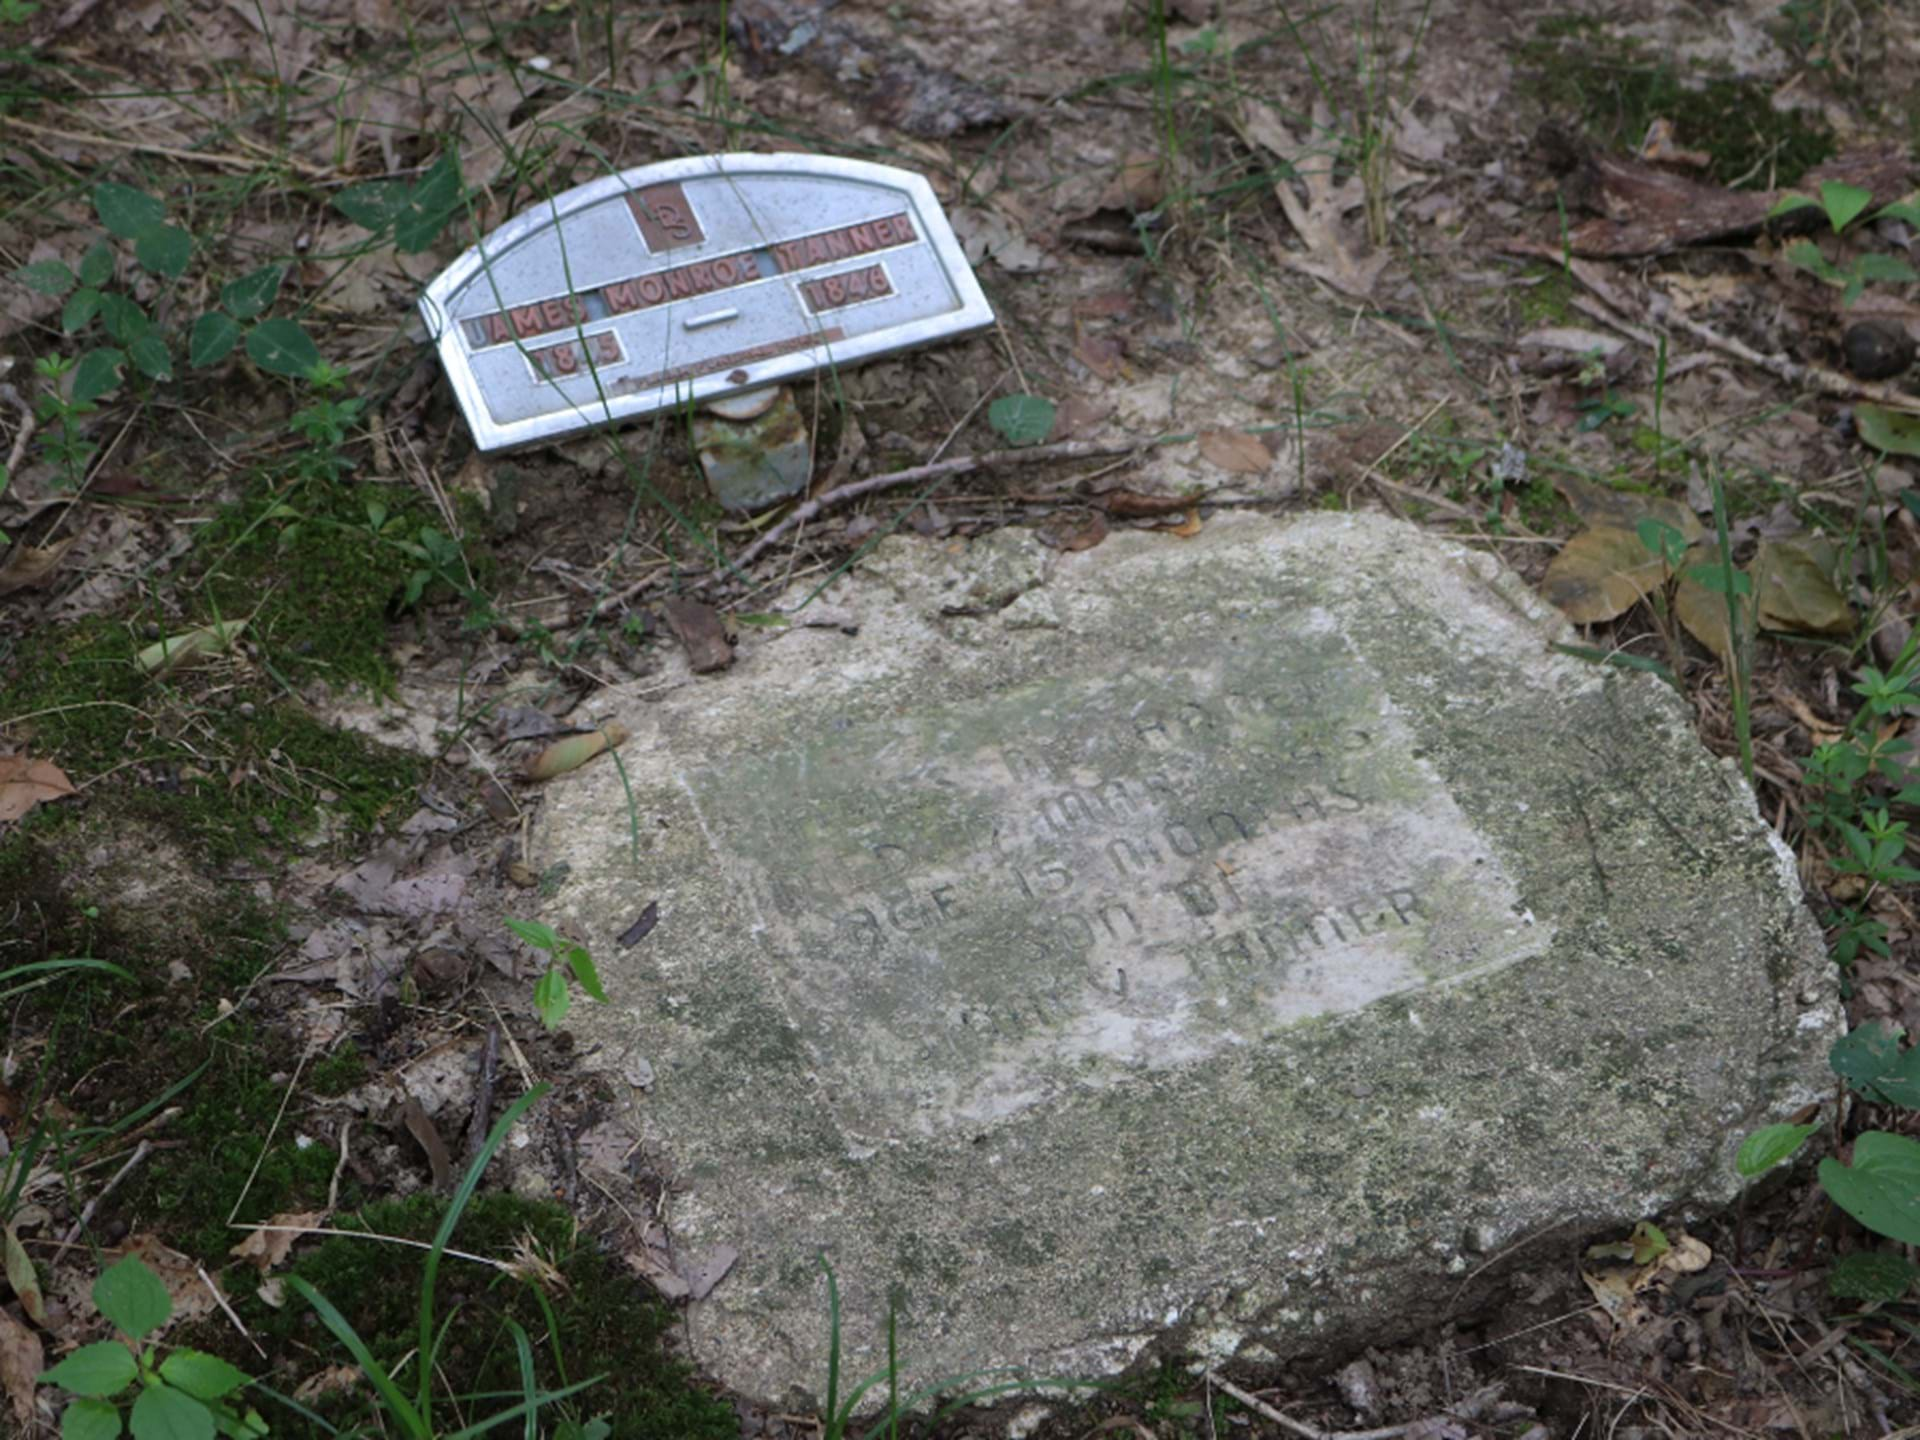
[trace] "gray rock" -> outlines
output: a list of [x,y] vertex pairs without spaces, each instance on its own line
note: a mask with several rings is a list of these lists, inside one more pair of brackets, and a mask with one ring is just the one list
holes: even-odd
[[[648,1151],[673,1178],[676,1249],[740,1251],[728,1280],[688,1313],[694,1355],[724,1382],[767,1401],[821,1393],[830,1337],[822,1252],[840,1277],[847,1375],[881,1364],[888,1304],[899,1306],[902,1360],[914,1382],[1007,1364],[1051,1375],[1113,1373],[1155,1349],[1257,1361],[1387,1335],[1433,1319],[1498,1252],[1539,1235],[1726,1201],[1741,1134],[1825,1092],[1823,1054],[1843,1022],[1818,932],[1802,906],[1792,863],[1734,771],[1699,747],[1680,702],[1655,679],[1592,667],[1548,648],[1564,627],[1496,560],[1377,516],[1316,514],[1291,520],[1217,518],[1194,540],[1137,532],[1027,566],[1020,536],[951,547],[895,538],[831,597],[862,614],[860,635],[801,629],[744,636],[734,670],[675,690],[619,705],[638,840],[619,773],[593,765],[552,785],[535,856],[574,877],[542,915],[590,942],[614,1004],[576,1007],[571,1025],[609,1059],[644,1052],[656,1081],[633,1115]],[[657,895],[661,921],[646,945],[618,951],[614,937]],[[1045,596],[1051,628],[1008,612],[1026,595]]]

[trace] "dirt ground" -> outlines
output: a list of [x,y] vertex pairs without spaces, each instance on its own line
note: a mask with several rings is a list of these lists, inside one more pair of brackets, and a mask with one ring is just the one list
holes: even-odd
[[[168,1282],[175,1342],[214,1351],[304,1409],[258,1402],[279,1434],[346,1432],[375,1413],[373,1392],[284,1282],[298,1274],[328,1293],[390,1364],[407,1354],[419,1253],[331,1231],[429,1239],[447,1194],[509,1103],[538,1080],[553,1088],[488,1169],[443,1287],[469,1306],[440,1370],[465,1424],[520,1384],[502,1318],[531,1330],[543,1386],[610,1371],[541,1433],[688,1436],[833,1434],[831,1417],[767,1411],[715,1392],[678,1354],[676,1306],[715,1277],[684,1273],[672,1243],[673,1179],[623,1140],[614,1096],[532,1008],[537,955],[505,928],[565,881],[527,845],[543,787],[525,776],[604,686],[646,684],[687,632],[666,603],[737,630],[799,577],[827,577],[897,529],[942,548],[1011,524],[1079,549],[1129,525],[1189,533],[1225,508],[1380,507],[1496,551],[1583,623],[1595,661],[1659,669],[1690,699],[1709,747],[1738,755],[1739,695],[1749,697],[1755,786],[1836,939],[1870,934],[1846,975],[1853,1019],[1917,1028],[1911,881],[1852,869],[1808,756],[1854,726],[1863,665],[1899,668],[1915,603],[1919,209],[1837,226],[1816,207],[1768,218],[1781,192],[1865,191],[1875,212],[1920,184],[1920,15],[1896,0],[1431,1],[1113,0],[624,6],[581,0],[493,3],[0,0],[0,444],[0,959],[11,1009],[0,1082],[0,1198],[12,1295],[0,1312],[0,1401],[19,1434],[54,1434],[57,1394],[32,1377],[106,1328],[88,1295],[100,1266],[131,1249]],[[996,330],[800,387],[819,513],[731,567],[785,512],[732,517],[714,504],[678,421],[596,433],[502,459],[479,456],[411,307],[424,284],[478,235],[561,189],[632,165],[729,148],[857,155],[929,176],[1000,319]],[[1646,1216],[1692,1264],[1613,1265],[1586,1250],[1628,1235],[1553,1235],[1494,1258],[1495,1296],[1434,1331],[1217,1380],[1174,1365],[1042,1416],[1027,1399],[942,1420],[940,1434],[1595,1436],[1920,1433],[1909,1292],[1835,1293],[1841,1256],[1902,1253],[1840,1212],[1804,1166],[1761,1182],[1738,1214]],[[1679,571],[1605,549],[1654,521],[1712,552],[1718,492],[1733,560],[1760,574],[1760,634],[1743,643]],[[1817,1152],[1911,1117],[1836,1084]],[[1039,443],[1013,455],[993,401],[1020,394],[1054,407]],[[1891,764],[1855,787],[1898,819],[1907,804]],[[936,460],[991,455],[974,470],[862,485]],[[15,968],[75,958],[120,966],[59,975]],[[1866,727],[1881,745],[1906,733],[1898,705]]]

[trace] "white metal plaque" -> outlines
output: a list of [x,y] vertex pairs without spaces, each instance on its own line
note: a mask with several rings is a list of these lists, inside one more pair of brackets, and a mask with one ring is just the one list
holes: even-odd
[[793,154],[727,154],[676,160],[630,170],[571,189],[506,223],[460,257],[429,286],[419,306],[480,449],[490,451],[548,440],[597,426],[855,363],[989,327],[994,315],[926,179],[907,171],[862,161]]

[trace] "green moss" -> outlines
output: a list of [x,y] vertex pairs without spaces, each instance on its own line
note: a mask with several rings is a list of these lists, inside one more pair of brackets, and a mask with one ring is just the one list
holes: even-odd
[[1536,265],[1528,268],[1527,278],[1539,277],[1534,282],[1516,291],[1520,320],[1529,329],[1568,323],[1573,317],[1574,282],[1561,266]]
[[[410,503],[383,513],[379,531],[372,527],[365,490],[313,482],[280,491],[265,477],[258,477],[250,494],[227,507],[198,535],[187,571],[191,591],[206,619],[248,617],[250,638],[271,670],[292,685],[314,677],[337,686],[357,682],[383,692],[392,685],[386,630],[390,610],[418,562],[403,548],[431,518]],[[394,508],[393,497],[383,492],[375,504]]]
[[321,1096],[334,1097],[345,1093],[364,1083],[367,1075],[367,1067],[364,1055],[352,1043],[342,1043],[332,1052],[315,1063],[309,1070],[309,1082],[313,1091]]
[[1730,78],[1699,79],[1629,41],[1607,35],[1600,27],[1551,21],[1541,25],[1532,40],[1521,46],[1519,66],[1524,93],[1556,115],[1572,114],[1588,137],[1608,149],[1632,151],[1640,145],[1655,118],[1672,121],[1678,145],[1710,155],[1709,176],[1721,183],[1763,188],[1794,183],[1804,171],[1833,156],[1836,140],[1829,129],[1803,112],[1774,110],[1766,83]]
[[[156,823],[204,858],[217,863],[254,850],[266,837],[289,842],[308,830],[320,806],[343,817],[348,835],[367,832],[382,815],[417,786],[423,766],[419,758],[325,725],[293,699],[280,698],[268,670],[231,656],[163,680],[149,680],[133,664],[143,643],[124,625],[95,619],[27,634],[0,665],[0,719],[12,738],[60,765],[77,782],[112,774],[118,778],[89,792],[87,804],[129,821]],[[35,811],[26,826],[57,828],[74,820],[75,805]]]
[[[576,1232],[571,1216],[559,1206],[503,1194],[481,1194],[465,1211],[453,1236],[454,1248],[503,1260],[530,1248],[556,1268],[563,1282],[543,1294],[521,1279],[464,1260],[443,1261],[436,1314],[460,1313],[436,1359],[438,1403],[452,1413],[445,1396],[494,1396],[460,1405],[466,1423],[512,1404],[522,1387],[508,1319],[521,1325],[530,1337],[538,1385],[546,1389],[601,1376],[571,1404],[578,1415],[606,1415],[618,1440],[733,1440],[739,1425],[730,1407],[696,1381],[688,1365],[670,1352],[677,1317],[620,1264]],[[340,1237],[327,1240],[296,1261],[291,1270],[339,1308],[379,1361],[396,1367],[416,1346],[423,1252],[379,1241]],[[242,1316],[279,1363],[266,1382],[286,1394],[326,1365],[352,1363],[307,1305],[291,1296],[283,1309],[272,1310],[250,1296],[241,1302]],[[414,1240],[431,1240],[445,1209],[438,1198],[418,1196],[382,1203],[334,1221],[339,1228]],[[321,1413],[336,1423],[368,1414],[365,1386],[315,1402]],[[195,1339],[258,1371],[259,1362],[226,1327],[207,1326]],[[402,1388],[411,1390],[411,1375],[403,1372]]]

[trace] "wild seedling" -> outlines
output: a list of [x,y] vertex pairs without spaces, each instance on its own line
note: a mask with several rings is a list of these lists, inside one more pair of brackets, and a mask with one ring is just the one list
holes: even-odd
[[[549,1091],[546,1085],[538,1085],[515,1101],[496,1123],[455,1192],[427,1254],[421,1286],[416,1346],[410,1357],[418,1378],[410,1395],[402,1389],[394,1373],[375,1356],[347,1318],[311,1284],[298,1276],[288,1278],[288,1286],[312,1307],[325,1326],[346,1349],[371,1386],[392,1431],[410,1440],[463,1440],[518,1421],[524,1434],[536,1435],[539,1411],[598,1382],[599,1376],[554,1390],[539,1390],[534,1377],[531,1344],[523,1328],[510,1319],[504,1321],[520,1362],[522,1389],[518,1403],[456,1430],[443,1432],[434,1423],[434,1387],[439,1375],[439,1356],[457,1314],[435,1323],[438,1268],[459,1220],[471,1200],[484,1169],[519,1119]],[[592,1421],[580,1433],[591,1434]]]
[[507,917],[505,922],[509,929],[527,943],[548,955],[547,968],[535,984],[533,994],[536,1009],[547,1029],[557,1029],[571,1007],[569,972],[592,999],[605,1004],[608,1000],[588,950],[583,946],[565,939],[547,924]]
[[[1836,265],[1812,240],[1799,240],[1788,246],[1784,257],[1792,264],[1841,289],[1843,308],[1852,307],[1869,283],[1912,283],[1920,280],[1920,275],[1902,259],[1874,251],[1855,255],[1843,265]],[[1810,208],[1819,209],[1827,217],[1833,235],[1839,236],[1863,217],[1873,198],[1869,190],[1839,182],[1827,181],[1820,183],[1818,199],[1799,193],[1789,193],[1769,211],[1768,219]],[[1865,219],[1895,218],[1920,226],[1920,201],[1910,198],[1887,205]]]
[[[130,1254],[100,1275],[91,1291],[95,1305],[124,1338],[83,1345],[38,1378],[71,1394],[60,1428],[64,1440],[110,1440],[126,1429],[137,1440],[211,1440],[216,1433],[239,1440],[267,1435],[269,1427],[257,1411],[235,1398],[250,1379],[228,1362],[196,1350],[173,1347],[163,1359],[156,1344],[141,1348],[138,1342],[162,1328],[172,1316],[172,1301],[165,1285],[142,1261]],[[126,1392],[138,1383],[130,1404]]]

